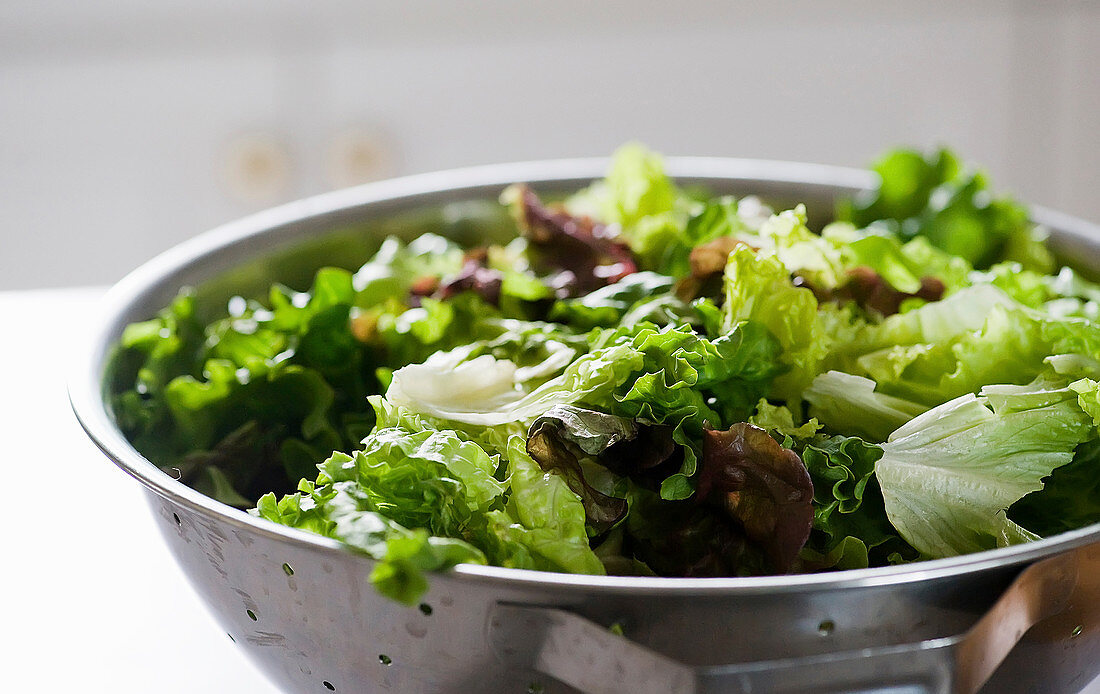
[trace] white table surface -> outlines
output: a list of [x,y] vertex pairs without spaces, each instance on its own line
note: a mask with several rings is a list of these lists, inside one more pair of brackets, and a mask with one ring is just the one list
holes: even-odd
[[[5,667],[0,668],[0,691],[134,694],[221,693],[275,694],[277,690],[240,653],[193,593],[159,536],[137,484],[109,462],[86,437],[71,412],[65,390],[66,369],[88,328],[103,289],[0,292],[0,362],[5,368],[0,405],[0,461],[4,465],[6,484],[3,507],[4,630],[10,642],[3,647]],[[1100,678],[1081,693],[1100,694]]]
[[0,415],[0,456],[5,474],[3,513],[4,634],[0,692],[148,694],[220,693],[273,694],[277,691],[245,658],[214,621],[186,581],[160,537],[137,484],[107,460],[84,435],[70,409],[65,390],[66,369],[84,333],[103,289],[0,292],[0,362],[4,367]]

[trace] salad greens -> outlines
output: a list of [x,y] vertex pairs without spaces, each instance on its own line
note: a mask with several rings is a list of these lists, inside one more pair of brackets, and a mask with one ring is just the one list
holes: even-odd
[[426,233],[409,242],[388,237],[360,269],[321,268],[307,292],[276,285],[266,297],[235,297],[214,321],[203,320],[194,294],[186,289],[154,319],[126,328],[115,365],[111,401],[120,428],[148,458],[208,495],[276,523],[335,538],[378,561],[370,579],[387,596],[413,603],[427,586],[425,573],[464,563],[590,574],[729,576],[849,569],[949,556],[1022,542],[1100,521],[1100,287],[1056,262],[1021,204],[991,193],[986,179],[948,152],[893,151],[875,165],[881,184],[838,205],[834,222],[811,230],[805,206],[774,212],[759,198],[707,197],[666,177],[661,158],[636,144],[617,152],[606,178],[554,204],[519,183],[500,196],[515,222],[515,238],[503,245],[465,248],[442,236]]

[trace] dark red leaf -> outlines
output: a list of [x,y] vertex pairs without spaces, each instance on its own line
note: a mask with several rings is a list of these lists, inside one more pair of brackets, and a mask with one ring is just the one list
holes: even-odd
[[561,475],[571,490],[579,496],[585,509],[586,522],[600,533],[610,530],[627,513],[627,503],[625,499],[609,496],[592,487],[586,479],[579,461],[587,455],[569,437],[563,434],[561,424],[551,419],[541,418],[532,425],[528,436],[526,448],[528,453],[543,470],[556,472]]
[[533,267],[539,274],[548,275],[560,298],[580,296],[606,285],[615,283],[638,269],[629,247],[618,239],[610,228],[587,217],[572,216],[562,208],[545,206],[534,192],[525,186],[517,186],[516,191],[516,211],[521,233],[528,240]]
[[905,299],[918,298],[928,301],[939,301],[943,296],[946,287],[940,279],[931,276],[922,278],[920,287],[916,293],[901,292],[889,284],[881,275],[867,267],[857,267],[847,271],[847,280],[843,285],[831,291],[822,289],[800,277],[795,278],[795,285],[808,287],[813,291],[819,302],[832,302],[841,303],[852,301],[864,309],[885,316],[896,315]]
[[439,299],[446,300],[464,291],[475,291],[483,300],[492,305],[499,305],[503,276],[501,272],[484,266],[484,257],[467,257],[462,269],[457,275],[445,279],[439,287],[434,296]]
[[554,471],[562,475],[572,490],[580,496],[586,510],[586,521],[600,532],[609,529],[623,517],[627,508],[624,499],[609,496],[592,487],[586,479],[581,460],[589,461],[607,468],[618,475],[628,476],[643,484],[654,486],[679,466],[680,447],[672,440],[672,427],[644,424],[630,418],[617,416],[570,405],[553,406],[533,423],[528,434],[527,451],[543,470]]
[[702,462],[696,496],[702,501],[720,505],[743,526],[746,536],[763,547],[775,572],[787,573],[809,535],[813,520],[813,486],[807,469],[797,454],[783,447],[762,429],[746,423],[738,423],[726,431],[704,430]]

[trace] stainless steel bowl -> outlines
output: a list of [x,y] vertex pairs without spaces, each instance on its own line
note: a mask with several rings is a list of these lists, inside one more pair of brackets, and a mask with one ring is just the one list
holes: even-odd
[[[106,455],[142,484],[163,535],[192,584],[233,639],[270,679],[289,692],[719,692],[972,692],[992,675],[983,692],[1079,692],[1100,670],[1100,525],[1021,546],[911,565],[826,574],[747,578],[682,579],[580,576],[465,565],[435,576],[420,608],[402,606],[376,595],[366,580],[374,562],[334,541],[259,520],[185,487],[141,456],[118,430],[103,396],[112,350],[126,324],[151,317],[184,285],[201,287],[199,295],[216,304],[232,294],[258,292],[275,280],[300,285],[321,264],[357,267],[385,233],[417,234],[429,230],[466,236],[500,225],[489,204],[509,182],[525,181],[544,194],[570,192],[603,174],[606,160],[566,160],[473,168],[391,180],[306,199],[221,227],[170,250],[134,271],[109,292],[90,352],[83,354],[70,385],[71,402],[85,430]],[[679,182],[733,195],[757,194],[781,206],[805,201],[812,212],[830,213],[834,199],[872,184],[868,172],[812,165],[730,159],[672,158],[666,165]],[[1049,227],[1054,250],[1077,265],[1100,271],[1100,227],[1046,210],[1035,210],[1035,220]]]

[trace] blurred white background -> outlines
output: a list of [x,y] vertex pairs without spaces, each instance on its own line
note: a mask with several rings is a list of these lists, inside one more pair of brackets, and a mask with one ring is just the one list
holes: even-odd
[[189,236],[257,209],[307,194],[385,176],[487,162],[609,153],[624,140],[639,139],[668,154],[728,155],[864,165],[891,145],[949,145],[990,171],[999,190],[1100,221],[1100,3],[1064,1],[760,2],[595,3],[578,0],[526,4],[507,0],[302,3],[276,0],[81,0],[5,0],[0,9],[0,289],[110,283],[153,254]]

